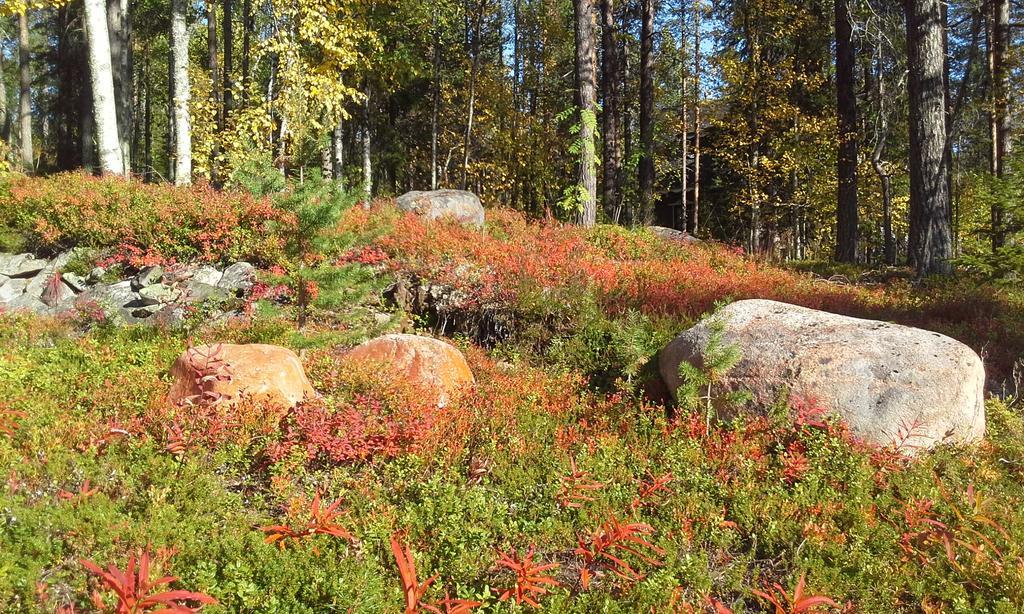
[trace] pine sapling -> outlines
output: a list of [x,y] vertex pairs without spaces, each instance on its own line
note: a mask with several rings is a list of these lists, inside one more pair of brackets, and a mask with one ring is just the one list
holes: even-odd
[[737,345],[724,343],[724,322],[718,318],[711,320],[709,337],[702,354],[699,367],[686,361],[681,362],[677,369],[683,384],[676,390],[676,397],[680,405],[691,411],[704,410],[706,420],[705,433],[710,432],[711,418],[716,407],[737,407],[749,401],[752,395],[747,391],[727,391],[721,394],[716,394],[716,390],[728,374],[742,360],[742,353]]

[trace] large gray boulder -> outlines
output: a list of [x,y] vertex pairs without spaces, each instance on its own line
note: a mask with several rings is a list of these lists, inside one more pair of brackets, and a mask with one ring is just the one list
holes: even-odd
[[442,218],[451,218],[463,224],[481,227],[484,223],[484,209],[479,198],[471,192],[459,190],[437,190],[433,191],[410,191],[399,197],[396,202],[399,209],[412,212],[422,216],[428,220],[434,220]]
[[985,429],[984,394],[985,374],[981,358],[966,345],[937,333],[889,323],[848,317],[768,300],[744,300],[731,304],[682,334],[660,352],[659,372],[673,394],[682,383],[677,370],[682,360],[699,367],[716,319],[722,328],[722,345],[735,345],[742,353],[742,360],[722,379],[722,390],[747,390],[754,396],[746,410],[765,410],[786,390],[793,397],[816,400],[822,407],[844,419],[856,437],[880,445],[897,443],[906,454],[942,443],[968,443],[982,439]]
[[684,231],[667,227],[653,225],[646,227],[648,231],[665,241],[690,245],[699,245],[705,242]]

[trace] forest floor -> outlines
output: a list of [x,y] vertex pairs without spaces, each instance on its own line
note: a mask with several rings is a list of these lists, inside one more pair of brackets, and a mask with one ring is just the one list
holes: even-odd
[[[307,325],[298,329],[289,272],[297,265],[273,246],[289,222],[265,199],[69,176],[0,184],[8,210],[0,215],[2,246],[43,251],[86,244],[126,271],[157,261],[248,259],[262,268],[262,281],[239,307],[244,316],[210,325],[207,313],[195,312],[181,329],[117,325],[101,318],[0,315],[0,571],[0,611],[115,611],[118,585],[133,584],[119,573],[98,574],[92,563],[147,580],[173,575],[173,583],[135,588],[190,603],[217,600],[203,611],[270,612],[532,611],[577,612],[827,611],[862,612],[1020,612],[1024,604],[1024,404],[1015,387],[1015,363],[1024,353],[1024,296],[975,280],[914,282],[899,275],[851,280],[788,270],[751,260],[725,246],[672,245],[648,233],[604,226],[583,230],[494,208],[483,231],[399,214],[386,200],[348,209],[333,232],[339,240],[310,266],[329,267],[335,284],[318,288]],[[770,298],[835,312],[920,326],[961,340],[986,357],[990,391],[987,438],[975,447],[937,449],[908,460],[898,446],[871,447],[854,439],[842,423],[823,418],[812,399],[784,399],[766,416],[723,422],[669,408],[650,363],[663,345],[721,302],[752,297]],[[289,411],[259,402],[179,408],[167,402],[168,367],[190,345],[218,343],[275,343],[298,351],[319,399]],[[395,330],[444,336],[464,350],[477,384],[442,410],[426,405],[406,386],[340,360],[343,349]],[[395,283],[434,298],[395,303]]]

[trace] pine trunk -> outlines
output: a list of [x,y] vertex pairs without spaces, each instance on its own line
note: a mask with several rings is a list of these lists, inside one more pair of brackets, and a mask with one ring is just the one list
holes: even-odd
[[[989,44],[990,114],[989,118],[991,143],[990,160],[990,171],[993,176],[1003,179],[1006,169],[1006,159],[1010,149],[1008,102],[1009,93],[1006,60],[1010,45],[1009,20],[1010,5],[1009,0],[989,0],[990,22]],[[992,235],[991,239],[993,252],[1006,244],[1006,217],[1004,204],[997,199],[992,205],[991,214]]]
[[905,0],[909,76],[910,212],[909,258],[919,275],[951,273],[952,242],[950,219],[949,169],[947,165],[946,100],[944,89],[944,57],[942,9],[940,0]]
[[701,71],[701,25],[703,8],[700,0],[694,0],[694,62],[693,67],[694,123],[694,152],[693,185],[691,203],[688,219],[687,231],[695,237],[699,230],[699,214],[701,179],[701,110],[702,94]]
[[577,87],[580,109],[580,164],[578,174],[580,193],[580,209],[577,216],[577,223],[584,226],[593,226],[596,222],[596,197],[597,187],[595,146],[596,104],[596,67],[593,13],[593,0],[574,0]]
[[653,42],[654,18],[654,0],[641,0],[642,17],[640,44],[640,59],[639,126],[641,146],[641,156],[639,164],[640,212],[640,223],[644,225],[650,224],[653,219],[655,171],[654,160],[654,127],[653,123],[654,107],[654,65]]
[[221,128],[226,124],[228,116],[233,104],[232,78],[233,66],[233,0],[222,0],[222,32],[223,54],[223,107]]
[[853,22],[851,0],[835,0],[836,71],[837,111],[839,139],[839,148],[837,162],[838,192],[836,260],[842,262],[855,262],[857,254],[858,215],[857,206],[858,125],[857,120],[855,69],[855,56],[853,42]]
[[618,48],[614,10],[614,0],[601,0],[602,34],[602,97],[604,104],[602,114],[603,147],[602,152],[603,183],[602,197],[603,207],[608,218],[615,223],[619,222],[621,207],[619,192],[622,153],[619,139],[620,121],[620,82]]

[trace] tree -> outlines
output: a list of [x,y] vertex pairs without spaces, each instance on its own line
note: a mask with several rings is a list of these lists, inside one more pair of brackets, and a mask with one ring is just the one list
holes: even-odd
[[113,74],[106,8],[104,0],[85,0],[84,6],[85,12],[93,109],[101,172],[120,175],[124,175],[126,171],[124,158],[119,137],[117,111],[114,89]]
[[857,254],[858,215],[857,200],[858,132],[855,71],[855,56],[853,40],[853,29],[852,0],[835,0],[836,75],[836,85],[839,149],[837,160],[838,190],[836,259],[841,262],[855,262]]
[[615,19],[614,0],[600,0],[602,24],[602,52],[601,77],[603,108],[602,113],[602,161],[603,177],[602,201],[604,210],[609,219],[618,224],[621,211],[620,180],[622,151],[619,139],[620,121],[620,82],[618,48]]
[[640,72],[640,85],[639,98],[640,102],[639,123],[641,147],[642,151],[639,166],[639,184],[641,203],[641,222],[648,225],[653,218],[655,173],[654,156],[654,82],[653,78],[654,68],[653,40],[654,30],[654,0],[641,0]]
[[[991,147],[990,152],[990,173],[1001,180],[1006,174],[1006,163],[1010,148],[1010,125],[1008,109],[1009,96],[1007,58],[1011,39],[1009,26],[1010,0],[988,0],[987,5],[989,9],[989,52],[990,110],[989,114]],[[1000,200],[996,199],[991,207],[992,239],[992,248],[994,252],[1006,244],[1006,230],[1005,207]]]
[[945,52],[943,38],[944,21],[940,0],[904,0],[909,73],[908,88],[910,105],[909,110],[910,221],[909,258],[919,275],[952,273],[952,244],[950,216],[949,169],[947,165],[946,104],[944,81]]
[[32,127],[31,96],[31,86],[32,82],[30,62],[31,58],[28,21],[28,9],[24,8],[18,15],[19,36],[18,40],[19,62],[19,128],[20,158],[22,167],[28,172],[34,171],[34,161]]
[[175,139],[174,156],[174,182],[179,185],[191,184],[192,176],[191,129],[189,110],[189,104],[191,97],[191,91],[188,70],[188,57],[189,37],[187,23],[188,0],[172,0],[171,28],[172,76],[173,92],[172,96],[173,122]]
[[579,209],[576,222],[585,226],[592,226],[596,221],[596,199],[597,185],[595,151],[594,145],[596,124],[596,66],[593,21],[593,0],[574,0],[576,55],[576,77],[580,111],[579,146],[580,151],[579,174]]

